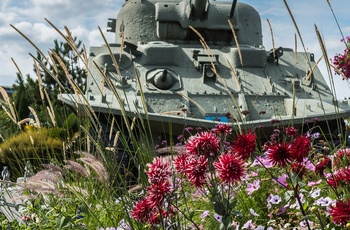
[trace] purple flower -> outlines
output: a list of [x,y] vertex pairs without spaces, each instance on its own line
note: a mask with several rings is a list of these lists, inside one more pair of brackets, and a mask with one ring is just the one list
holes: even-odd
[[253,220],[249,220],[243,225],[242,229],[255,229],[255,226],[253,222],[251,221]]
[[222,223],[222,216],[215,213],[214,216],[215,219],[220,223]]
[[250,213],[252,216],[256,216],[256,217],[260,215],[258,214],[251,208],[250,209]]
[[281,176],[277,178],[277,180],[279,183],[280,184],[281,184],[286,187],[288,187],[287,176],[286,174],[282,174]]
[[315,201],[315,205],[326,207],[327,207],[334,202],[333,201],[330,197],[326,197],[324,198],[322,197],[320,198],[319,199]]
[[248,195],[251,195],[252,193],[260,188],[260,180],[254,180],[254,182],[252,183],[248,183],[247,186],[246,190]]
[[265,168],[269,168],[273,167],[273,165],[267,158],[261,157],[257,157],[254,161],[252,165],[252,166],[261,165],[265,167]]
[[322,179],[319,180],[315,182],[310,181],[308,182],[308,186],[312,186],[319,185],[322,181]]
[[282,200],[280,196],[276,195],[270,195],[267,200],[268,203],[273,204],[279,204]]
[[320,191],[319,187],[318,189],[313,190],[310,192],[310,196],[313,198],[316,198],[320,196],[321,189]]
[[203,212],[200,216],[201,219],[202,217],[202,219],[208,216],[209,215],[209,211],[207,210]]

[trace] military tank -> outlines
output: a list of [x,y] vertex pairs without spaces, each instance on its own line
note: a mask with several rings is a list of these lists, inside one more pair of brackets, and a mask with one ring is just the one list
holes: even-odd
[[257,127],[273,127],[274,123],[301,125],[306,121],[316,119],[322,124],[328,123],[327,128],[339,128],[337,121],[350,115],[349,100],[339,101],[335,98],[315,62],[313,53],[297,52],[290,48],[282,47],[266,50],[263,44],[261,19],[258,12],[251,6],[237,1],[225,2],[202,0],[126,0],[117,17],[108,21],[109,32],[115,33],[115,41],[106,45],[89,48],[89,74],[87,80],[87,89],[83,100],[68,94],[63,94],[60,99],[67,104],[73,106],[85,106],[89,104],[96,113],[109,115],[135,117],[149,120],[153,136],[168,132],[181,133],[186,126],[196,126],[210,128],[221,122],[229,123],[242,129],[253,129]]

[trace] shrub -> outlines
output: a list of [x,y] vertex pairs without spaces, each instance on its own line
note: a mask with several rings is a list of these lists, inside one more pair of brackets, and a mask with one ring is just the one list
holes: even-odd
[[34,167],[40,166],[40,164],[62,159],[63,157],[62,141],[49,135],[49,130],[44,128],[36,129],[29,127],[24,131],[13,137],[5,140],[0,146],[0,162],[4,165],[8,165],[11,173],[11,178],[15,178],[23,176],[24,171],[24,167],[27,161],[30,161]]

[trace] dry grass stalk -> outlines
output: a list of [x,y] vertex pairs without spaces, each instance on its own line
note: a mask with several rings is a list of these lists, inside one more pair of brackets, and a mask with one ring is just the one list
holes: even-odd
[[295,66],[298,62],[297,56],[298,58],[297,53],[297,36],[295,33],[294,40],[295,44],[293,45],[295,45],[294,52],[294,64]]
[[228,20],[228,22],[230,26],[234,39],[236,44],[239,56],[242,67],[243,65],[243,60],[241,51],[237,36],[236,35],[235,31],[232,24],[230,20]]
[[99,181],[103,183],[105,183],[108,181],[108,177],[109,177],[106,169],[103,163],[97,159],[91,154],[86,152],[80,151],[76,152],[76,153],[85,156],[77,159],[77,160],[82,162],[90,167],[97,173]]
[[27,182],[33,183],[37,183],[43,181],[53,184],[55,184],[59,182],[59,181],[63,179],[63,176],[60,171],[56,171],[48,169],[45,169],[38,172],[33,176],[29,178]]
[[17,123],[20,127],[22,124],[29,123],[31,120],[31,118],[26,118],[22,120]]
[[216,58],[215,57],[210,48],[205,41],[204,37],[193,27],[191,26],[189,26],[190,29],[195,32],[200,39],[200,42],[204,49],[208,52],[208,56],[211,57],[211,60],[210,60],[212,68],[212,70],[217,76],[217,71],[215,66],[212,60],[212,59]]
[[53,126],[55,127],[56,125],[54,114],[55,113],[51,112],[50,108],[48,106],[46,107],[50,118]]
[[272,43],[273,57],[275,60],[276,56],[275,51],[275,47],[274,36],[271,24],[268,18],[267,20],[266,18],[270,31]]
[[28,107],[30,111],[33,115],[35,119],[35,121],[34,126],[38,128],[41,128],[40,122],[38,117],[35,111],[32,107],[28,106]]
[[10,110],[10,112],[7,110],[5,106],[1,104],[3,109],[4,109],[5,112],[14,123],[17,123],[16,115],[15,111],[11,102],[11,100],[6,91],[3,87],[0,86],[0,92],[5,102]]
[[68,184],[67,185],[66,183],[65,188],[67,188],[67,190],[73,193],[78,193],[83,196],[86,197],[90,196],[89,195],[89,192],[87,190],[83,189],[80,187]]
[[309,72],[305,79],[308,80],[309,80],[313,72],[323,58],[323,54],[317,61],[316,63],[312,68],[310,72],[309,70]]
[[10,199],[10,201],[23,200],[21,201],[28,200],[35,200],[39,197],[38,196],[31,194],[29,195],[24,195],[16,196]]
[[58,166],[53,164],[42,164],[43,167],[49,170],[54,171],[61,173],[61,175],[64,175],[64,171]]
[[238,76],[236,71],[234,69],[232,65],[229,61],[228,59],[227,61],[228,63],[233,74],[234,74],[234,78],[238,87],[239,87],[239,91],[242,91],[242,86],[240,82],[240,80]]
[[36,50],[48,63],[48,60],[38,47],[36,46],[34,42],[33,42],[24,34],[18,29],[14,26],[10,24],[10,26],[14,29],[29,42]]
[[109,139],[110,140],[111,140],[113,132],[114,125],[115,119],[113,115],[112,121],[110,126]]
[[33,176],[29,177],[28,181],[25,182],[21,184],[22,188],[18,189],[18,192],[22,192],[26,190],[28,190],[45,195],[46,194],[52,194],[59,195],[61,194],[57,188],[57,185],[63,178],[61,173],[57,171],[47,170],[41,170]]
[[40,72],[36,61],[34,59],[34,65],[37,77],[38,77],[38,83],[40,95],[42,101],[44,101],[44,94],[42,88],[43,90],[42,81],[42,80]]
[[70,160],[64,160],[65,164],[64,167],[69,170],[73,172],[75,172],[81,175],[82,177],[87,178],[90,176],[90,173],[88,169],[87,169],[77,162]]
[[114,149],[117,145],[118,139],[119,139],[120,131],[117,131],[117,132],[114,139],[113,144]]
[[68,81],[71,86],[73,90],[76,95],[83,94],[79,88],[76,84],[71,77],[67,68],[60,56],[54,51],[52,51],[52,53],[54,57],[58,62],[59,64],[62,68]]
[[83,158],[76,159],[78,160],[89,166],[96,172],[98,176],[98,180],[103,183],[106,183],[108,180],[108,175],[107,171],[102,163],[103,162],[97,161],[99,160],[94,160],[90,158],[83,157]]
[[[283,0],[287,9],[288,12],[292,20],[295,27],[301,43],[303,47],[305,53],[307,53],[302,37],[298,26],[294,17],[291,11],[287,2],[287,0]],[[310,65],[309,55],[305,55],[307,60],[307,63]],[[310,68],[311,70],[311,65]]]
[[[98,28],[103,39],[105,44],[106,44],[111,58],[116,71],[118,76],[119,76],[119,79],[120,83],[122,81],[122,77],[120,72],[119,65],[118,65],[114,55],[112,51],[110,46],[107,44],[109,44],[106,39],[100,27],[98,27]],[[123,45],[124,41],[120,47],[121,49],[120,55],[122,55],[122,51],[124,46]]]

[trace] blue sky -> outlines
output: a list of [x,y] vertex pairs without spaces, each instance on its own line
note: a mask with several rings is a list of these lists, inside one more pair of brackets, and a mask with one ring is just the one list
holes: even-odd
[[[32,69],[33,63],[28,53],[36,54],[34,48],[9,25],[14,25],[30,38],[45,54],[52,47],[54,39],[59,38],[58,34],[43,18],[48,19],[61,30],[65,24],[87,47],[94,45],[99,45],[103,43],[98,30],[98,25],[105,31],[108,18],[115,18],[124,0],[88,0],[1,0],[0,6],[0,85],[10,85],[14,83],[17,70],[12,62],[11,57],[16,61],[23,74],[29,74],[33,77]],[[340,41],[341,35],[326,0],[289,0],[287,1],[299,27],[306,49],[315,55],[316,60],[322,55],[313,24],[317,26],[325,42],[329,57],[333,57],[337,53],[341,53],[345,47]],[[237,0],[251,5],[259,12],[262,19],[264,42],[266,49],[270,49],[272,45],[267,19],[271,22],[276,47],[280,46],[294,48],[294,36],[296,31],[283,0]],[[338,19],[341,29],[345,36],[350,34],[350,18],[348,14],[348,8],[349,0],[329,0]],[[333,76],[338,98],[350,97],[350,88],[348,82],[344,81],[338,76]],[[319,67],[327,79],[328,77],[323,60]],[[107,39],[113,42],[113,34],[107,34]],[[298,50],[302,49],[299,41]]]

